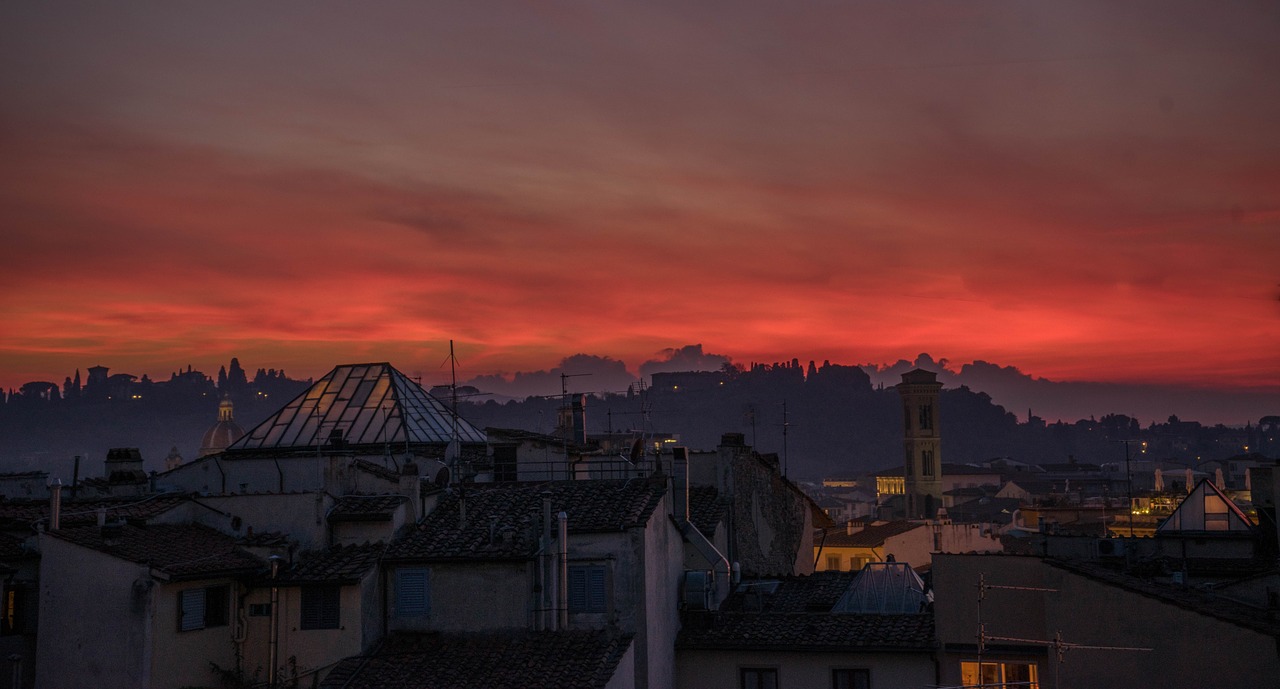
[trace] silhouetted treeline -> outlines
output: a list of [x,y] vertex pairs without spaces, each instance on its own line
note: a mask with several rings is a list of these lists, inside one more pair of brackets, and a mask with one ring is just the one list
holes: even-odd
[[311,381],[289,379],[283,370],[259,369],[250,380],[236,358],[220,369],[217,381],[192,367],[172,373],[168,380],[158,381],[125,373],[110,374],[106,367],[92,367],[84,378],[78,370],[60,387],[51,383],[29,383],[0,397],[0,472],[46,470],[56,477],[69,477],[74,455],[82,455],[82,475],[98,475],[107,449],[114,447],[140,447],[148,470],[161,468],[171,448],[176,447],[187,461],[196,457],[204,432],[216,422],[219,402],[224,394],[233,401],[236,421],[247,430],[307,388]]
[[[757,449],[784,457],[790,476],[811,478],[860,473],[901,464],[902,422],[898,393],[891,387],[874,387],[865,371],[855,366],[802,364],[796,360],[772,364],[726,365],[717,371],[654,374],[649,388],[634,387],[626,394],[590,395],[586,409],[589,434],[634,430],[678,434],[680,443],[695,449],[713,449],[725,432],[741,433]],[[140,447],[148,470],[161,468],[171,446],[189,460],[197,453],[203,433],[215,422],[219,398],[225,393],[234,401],[236,421],[247,431],[304,390],[310,381],[291,380],[281,371],[258,369],[252,379],[235,358],[213,378],[190,368],[159,382],[94,367],[82,385],[79,370],[61,386],[36,382],[4,396],[0,409],[0,472],[42,469],[58,476],[69,475],[72,456],[85,456],[87,476],[100,469],[107,448]],[[1069,423],[1048,424],[1036,417],[1019,419],[981,392],[963,386],[942,390],[940,404],[943,461],[973,464],[1002,456],[1033,463],[1124,461],[1125,446],[1117,440],[1145,440],[1150,458],[1190,460],[1224,458],[1252,451],[1280,457],[1280,445],[1254,425],[1243,429],[1176,419],[1141,427],[1136,419],[1116,413]],[[559,397],[533,397],[505,403],[485,399],[478,389],[459,390],[459,413],[477,425],[520,429],[555,434],[562,402]],[[451,397],[446,389],[434,391],[441,398]]]

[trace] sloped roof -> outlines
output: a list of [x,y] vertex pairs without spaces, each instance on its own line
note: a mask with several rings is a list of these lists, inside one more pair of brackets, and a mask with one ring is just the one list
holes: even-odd
[[860,547],[873,548],[882,546],[886,539],[915,529],[925,527],[923,523],[902,520],[898,520],[875,526],[870,526],[849,535],[846,527],[835,527],[826,530],[825,540],[821,540],[823,547]]
[[119,525],[112,534],[104,535],[104,529],[96,526],[71,527],[47,532],[51,536],[125,560],[147,565],[175,579],[192,579],[257,573],[264,566],[262,561],[237,547],[235,539],[209,527],[197,524],[158,524],[145,526]]
[[390,521],[398,508],[409,499],[404,495],[347,495],[339,498],[329,512],[328,517],[328,522],[357,521]]
[[721,605],[721,611],[749,611],[772,613],[814,612],[829,612],[843,595],[857,576],[857,572],[831,570],[805,575],[762,580],[745,580],[739,583]]
[[[108,519],[148,520],[189,501],[189,496],[176,494],[155,494],[144,497],[107,497],[94,499],[66,500],[68,490],[64,488],[61,509],[60,522],[63,527],[90,524],[96,524],[98,509],[105,509]],[[50,518],[50,500],[28,500],[0,501],[0,522],[31,525]]]
[[1187,531],[1240,532],[1251,532],[1255,526],[1246,514],[1228,497],[1209,480],[1203,478],[1192,492],[1184,499],[1174,511],[1157,529],[1157,533],[1171,533]]
[[836,650],[849,652],[864,651],[930,651],[936,646],[933,613],[901,615],[810,613],[800,612],[774,613],[733,612],[716,614],[711,624],[703,628],[685,624],[676,639],[677,649],[728,649],[781,651]]
[[[624,480],[562,481],[551,483],[471,485],[442,496],[437,506],[415,530],[390,544],[387,559],[507,559],[528,557],[534,552],[541,529],[543,492],[550,492],[553,513],[567,512],[569,533],[618,531],[644,525],[667,491],[665,483],[634,479]],[[462,524],[459,503],[465,489],[466,522]]]
[[923,611],[928,603],[932,603],[932,596],[924,591],[923,581],[906,563],[894,562],[876,562],[865,565],[846,592],[832,609],[836,612],[892,614],[913,614]]
[[621,659],[631,644],[631,636],[599,631],[522,632],[455,635],[427,634],[394,634],[387,637],[371,655],[349,658],[340,662],[320,685],[321,689],[528,689],[539,687],[554,687],[562,689],[603,689],[613,676]]
[[304,554],[291,566],[279,573],[276,582],[282,585],[320,583],[331,584],[356,583],[377,565],[379,559],[385,548],[385,544],[377,543],[359,545],[334,546],[322,551]]
[[689,511],[689,519],[699,531],[709,538],[713,537],[718,526],[723,520],[728,510],[727,500],[719,498],[717,489],[713,486],[691,485],[688,489]]
[[[254,428],[227,449],[232,452],[251,450],[315,448],[319,446],[331,446],[330,435],[336,430],[341,431],[344,444],[401,447],[405,444],[449,444],[454,437],[455,419],[448,407],[387,362],[338,366],[277,412]],[[456,418],[456,437],[460,443],[485,443],[487,438],[483,432],[462,418]]]

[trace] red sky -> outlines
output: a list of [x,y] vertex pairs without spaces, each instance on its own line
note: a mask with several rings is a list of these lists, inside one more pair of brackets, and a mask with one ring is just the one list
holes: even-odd
[[1148,382],[1280,390],[1280,7],[1274,2],[704,2],[3,3],[0,13],[0,387],[62,377],[95,364],[160,378],[189,363],[207,367],[231,358],[305,378],[354,360],[388,360],[405,370],[435,371],[454,338],[469,375],[544,369],[577,352],[620,358],[633,369],[663,349],[693,343],[742,361],[890,362],[926,351],[957,364],[981,358],[1054,380]]

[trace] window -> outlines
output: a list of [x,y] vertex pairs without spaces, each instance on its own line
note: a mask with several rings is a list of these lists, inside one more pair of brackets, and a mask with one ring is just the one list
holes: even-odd
[[301,611],[300,628],[304,630],[327,629],[340,629],[340,602],[341,586],[302,586],[301,591]]
[[826,568],[827,570],[838,571],[841,569],[841,556],[837,555],[827,555]]
[[254,603],[248,605],[248,615],[251,617],[269,617],[271,613],[271,603]]
[[29,600],[34,600],[29,597],[29,590],[25,585],[16,583],[7,583],[3,590],[3,597],[0,601],[1,606],[0,613],[0,635],[9,635],[20,634],[25,631],[25,609]]
[[921,430],[928,430],[932,429],[932,405],[930,404],[920,405],[919,412],[919,426]]
[[832,689],[870,689],[870,679],[869,670],[865,669],[832,669]]
[[494,473],[493,480],[497,482],[509,482],[517,480],[517,446],[495,446],[493,450]]
[[936,475],[936,470],[934,460],[934,452],[931,450],[922,450],[922,474],[928,477],[932,477]]
[[229,587],[225,585],[203,588],[187,589],[179,592],[179,631],[190,631],[212,627],[227,626],[229,618]]
[[570,613],[601,613],[606,612],[606,568],[602,565],[571,565],[568,569],[568,604]]
[[418,567],[416,568],[400,568],[396,570],[395,583],[395,615],[400,618],[424,617],[430,615],[429,580],[427,568]]
[[740,671],[740,689],[778,689],[778,672],[776,668],[742,668]]
[[1031,663],[997,662],[982,662],[962,661],[961,666],[961,677],[963,685],[980,685],[994,689],[1039,689],[1037,664]]

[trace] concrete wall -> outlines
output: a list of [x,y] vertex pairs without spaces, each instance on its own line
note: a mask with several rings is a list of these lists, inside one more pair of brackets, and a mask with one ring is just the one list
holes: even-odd
[[[887,538],[881,550],[885,558],[892,554],[897,562],[905,562],[914,567],[920,567],[931,563],[935,552],[933,526],[926,524],[925,526]],[[982,526],[975,524],[945,524],[941,526],[940,540],[941,552],[951,553],[988,552],[1001,552],[1003,547],[998,537],[983,534]]]
[[635,689],[635,663],[634,642],[628,647],[618,664],[612,676],[604,689]]
[[872,687],[877,689],[937,686],[932,652],[902,653],[801,652],[745,650],[680,650],[677,657],[675,687],[679,689],[740,689],[740,669],[745,668],[776,668],[778,672],[778,689],[803,689],[832,687],[832,669],[869,669]]

